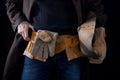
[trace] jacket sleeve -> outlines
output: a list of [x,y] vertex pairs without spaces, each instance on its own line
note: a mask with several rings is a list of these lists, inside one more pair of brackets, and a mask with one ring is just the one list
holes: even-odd
[[23,21],[26,21],[27,20],[22,11],[24,11],[22,9],[23,3],[22,5],[23,0],[6,0],[6,4],[5,2],[7,14],[9,19],[10,19],[12,26],[13,30],[16,31],[16,27]]
[[107,19],[107,15],[105,14],[104,7],[101,2],[103,0],[88,0],[87,3],[87,11],[88,15],[87,13],[87,18],[89,18],[93,16],[96,16],[96,27],[101,27],[99,26],[105,27],[105,24]]

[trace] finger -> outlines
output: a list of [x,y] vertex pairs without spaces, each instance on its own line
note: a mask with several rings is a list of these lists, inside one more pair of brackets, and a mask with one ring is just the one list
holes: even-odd
[[23,39],[27,41],[29,40],[28,35],[28,26],[23,24],[19,26],[18,29],[18,33],[22,35]]
[[26,36],[26,32],[22,32],[22,36],[25,41],[29,41],[29,37]]
[[18,27],[18,32],[17,30],[18,34],[22,34],[22,29],[20,24]]
[[33,26],[29,24],[29,28],[33,30],[34,32],[35,30]]
[[25,25],[24,28],[24,39],[27,41],[31,40],[30,39],[28,33],[28,27],[27,26],[29,25]]
[[27,41],[31,40],[30,39],[29,35],[26,33],[24,33],[24,39]]

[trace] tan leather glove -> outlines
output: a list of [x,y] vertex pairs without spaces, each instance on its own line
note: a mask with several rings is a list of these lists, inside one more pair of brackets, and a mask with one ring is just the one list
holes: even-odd
[[105,28],[103,27],[98,27],[100,28],[96,28],[95,31],[93,39],[93,48],[94,52],[98,55],[99,58],[98,59],[90,58],[89,57],[90,63],[94,63],[101,64],[105,58],[106,57],[107,43],[106,45],[105,34]]
[[[54,56],[55,50],[55,46],[56,40],[58,33],[45,30],[41,30],[37,31],[37,32],[35,36],[35,38],[32,45],[32,48],[30,48],[31,50],[28,51],[31,53],[29,54],[34,57],[31,58],[34,59],[32,58],[43,61],[46,61],[47,58],[53,56]],[[29,47],[29,45],[27,46],[28,48],[29,50],[30,45]],[[24,52],[27,52],[28,50],[26,51]]]
[[78,28],[78,32],[80,43],[80,47],[82,54],[82,56],[90,57],[94,57],[97,58],[97,55],[93,52],[92,41],[94,33],[95,28],[95,24],[96,18],[93,18],[89,20],[84,23],[80,26]]
[[80,26],[78,28],[78,32],[80,43],[81,54],[86,57],[88,57],[88,58],[91,64],[92,63],[97,64],[101,64],[105,58],[106,54],[106,48],[105,35],[105,31],[104,27],[95,28],[96,22],[96,18],[93,18],[89,20],[84,23]]

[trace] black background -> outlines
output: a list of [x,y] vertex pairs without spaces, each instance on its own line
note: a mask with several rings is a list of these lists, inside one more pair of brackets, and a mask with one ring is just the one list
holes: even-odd
[[[115,0],[103,0],[102,2],[104,6],[105,11],[107,15],[107,19],[106,32],[107,50],[107,54],[105,59],[103,63],[98,65],[94,64],[89,64],[88,79],[89,80],[106,80],[110,79],[115,80],[120,80],[119,73],[120,75],[120,58],[119,60],[120,56],[120,49],[119,45],[120,46],[119,42],[120,40],[118,40],[120,37],[119,32],[120,22],[119,18],[120,19],[119,7],[120,3],[119,5],[119,0],[118,1],[117,3],[117,0],[113,1]],[[7,54],[8,54],[8,52],[13,40],[14,34],[13,30],[12,30],[10,22],[6,14],[5,4],[4,6],[4,4],[5,0],[0,0],[0,36],[1,34],[0,39],[0,80],[2,80],[2,76],[5,62]]]

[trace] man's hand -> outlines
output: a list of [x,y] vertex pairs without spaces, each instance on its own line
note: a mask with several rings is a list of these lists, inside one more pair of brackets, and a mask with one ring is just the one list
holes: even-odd
[[29,28],[33,30],[34,31],[35,31],[33,26],[28,22],[26,21],[21,22],[18,26],[18,34],[22,35],[23,39],[27,41],[31,40],[30,39],[29,34],[28,35]]

